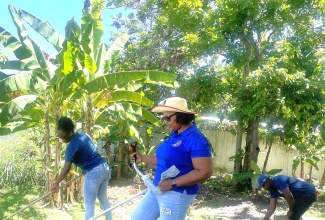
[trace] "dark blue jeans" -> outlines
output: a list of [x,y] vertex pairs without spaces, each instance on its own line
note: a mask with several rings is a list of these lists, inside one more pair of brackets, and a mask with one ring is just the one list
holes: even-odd
[[295,204],[292,217],[291,220],[299,220],[300,218],[307,210],[312,204],[313,203],[317,200],[316,194],[311,195],[313,196],[306,197],[302,197],[295,199]]

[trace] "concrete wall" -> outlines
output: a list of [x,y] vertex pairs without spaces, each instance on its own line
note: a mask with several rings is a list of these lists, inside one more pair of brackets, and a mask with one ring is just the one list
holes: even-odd
[[[232,173],[234,164],[233,161],[229,161],[229,157],[233,156],[235,154],[236,144],[236,137],[228,132],[207,130],[201,130],[207,136],[214,148],[216,155],[214,158],[214,167],[219,168],[225,170],[230,173]],[[296,155],[294,151],[287,152],[283,146],[274,143],[271,150],[267,165],[266,170],[279,169],[283,169],[281,174],[292,176],[292,163],[293,159]],[[312,178],[315,179],[320,180],[322,176],[323,171],[325,167],[325,159],[317,164],[319,169],[318,171],[313,167],[312,174]],[[258,157],[258,166],[262,169],[266,156],[265,143],[261,142],[259,146],[261,150]],[[306,164],[305,167],[305,179],[309,173],[310,166]],[[300,164],[295,174],[300,175]],[[243,137],[242,148],[245,144],[245,137]]]

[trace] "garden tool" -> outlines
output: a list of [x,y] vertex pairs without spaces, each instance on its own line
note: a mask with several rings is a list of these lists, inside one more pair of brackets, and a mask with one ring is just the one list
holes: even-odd
[[[155,194],[161,194],[162,192],[160,189],[153,184],[149,176],[142,173],[138,168],[135,161],[135,163],[133,163],[133,165],[134,168],[141,177],[147,187],[152,190]],[[161,174],[161,181],[177,176],[177,175],[180,171],[173,165],[167,170]],[[130,144],[130,149],[132,146],[132,151],[135,152],[136,152],[137,141],[132,141]],[[136,162],[136,157],[134,154],[135,160]]]
[[123,201],[105,210],[97,215],[93,217],[88,219],[89,220],[93,220],[98,218],[108,212],[114,209],[131,200],[139,196],[145,194],[150,188],[154,193],[159,194],[163,193],[159,190],[159,188],[155,186],[154,185],[151,181],[150,177],[148,175],[144,175],[138,168],[136,164],[137,163],[133,163],[133,166],[137,172],[141,177],[147,187],[146,189],[140,192],[135,195],[130,197]]
[[154,185],[149,176],[142,173],[138,168],[136,164],[137,163],[133,163],[133,166],[134,168],[141,177],[145,185],[156,194],[161,194],[162,192],[159,188]]
[[[136,164],[136,155],[134,155],[135,161],[133,164],[133,166],[134,168],[141,177],[146,186],[150,189],[156,194],[160,194],[162,193],[159,188],[154,185],[151,180],[149,176],[142,173],[138,168]],[[129,149],[133,151],[131,152],[136,152],[136,148],[138,143],[136,142],[138,141],[131,141]]]
[[98,218],[108,212],[114,209],[131,200],[141,195],[146,193],[149,189],[147,187],[146,189],[132,196],[121,202],[120,202],[113,206],[108,209],[107,209],[95,216],[88,219],[89,220],[93,220]]

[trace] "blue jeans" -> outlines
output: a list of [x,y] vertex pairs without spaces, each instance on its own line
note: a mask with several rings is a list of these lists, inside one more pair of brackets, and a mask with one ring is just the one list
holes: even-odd
[[[83,193],[84,197],[84,201],[86,209],[85,216],[85,220],[87,220],[92,217],[94,216],[95,209],[95,205],[96,197],[100,200],[101,208],[104,210],[110,208],[110,204],[107,197],[107,188],[109,179],[109,175],[110,171],[108,166],[106,162],[95,167],[90,171],[85,173],[84,189]],[[112,214],[113,213],[110,212],[106,213],[106,220],[111,220],[112,218]]]
[[159,218],[162,220],[184,220],[190,204],[194,202],[196,195],[188,195],[186,191],[182,193],[177,192],[173,191],[166,191],[159,195],[154,194],[150,189],[142,199],[132,214],[131,220],[155,220]]

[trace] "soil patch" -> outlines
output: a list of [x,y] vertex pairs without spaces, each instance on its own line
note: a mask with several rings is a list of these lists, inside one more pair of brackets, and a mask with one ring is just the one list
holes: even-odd
[[[200,219],[204,220],[221,219],[242,219],[253,220],[262,219],[267,210],[269,203],[267,192],[262,192],[256,200],[255,196],[253,191],[250,195],[244,195],[231,191],[226,190],[227,195],[221,192],[210,191],[202,187],[200,192],[196,199],[195,203],[191,206],[186,220],[195,220]],[[144,185],[135,184],[130,180],[112,180],[110,184],[108,195],[112,205],[122,201],[144,189]],[[113,215],[114,219],[124,220],[129,219],[132,212],[143,196],[140,196],[125,204],[113,210]],[[282,216],[286,215],[287,209],[287,204],[285,200],[279,200],[276,211],[272,217],[273,220],[275,216]],[[304,220],[319,219],[323,219],[325,218],[311,217],[309,211],[304,215]],[[315,204],[313,210],[318,209],[322,210],[324,206],[324,203]]]

